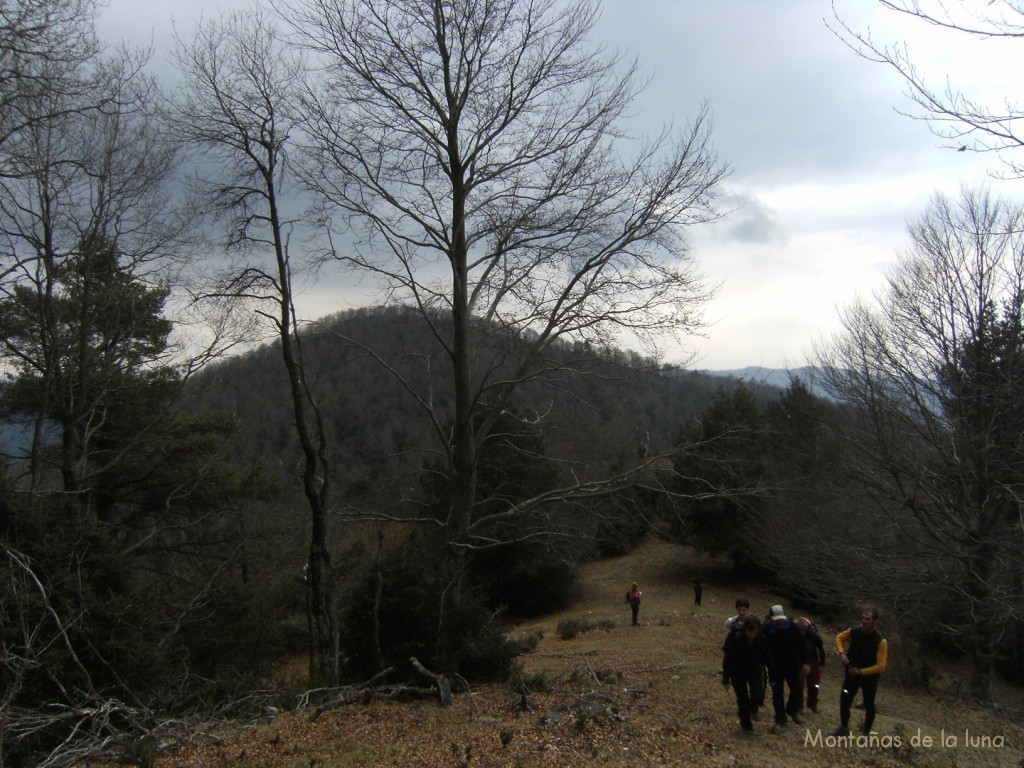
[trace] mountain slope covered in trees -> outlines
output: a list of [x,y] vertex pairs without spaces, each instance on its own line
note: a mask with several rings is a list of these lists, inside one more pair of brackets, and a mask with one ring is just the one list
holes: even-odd
[[[343,473],[342,486],[351,490],[393,482],[396,471],[408,470],[430,454],[430,423],[399,375],[414,383],[443,406],[451,391],[450,381],[436,362],[442,351],[425,323],[414,313],[393,307],[355,310],[324,319],[310,326],[302,340],[308,373],[327,419],[334,463]],[[569,457],[584,452],[602,452],[609,460],[669,448],[679,436],[679,430],[699,416],[719,390],[735,383],[700,372],[664,369],[656,362],[623,350],[594,350],[587,375],[559,376],[530,386],[518,406],[543,424],[548,453]],[[226,410],[239,420],[237,446],[253,460],[267,462],[287,474],[295,457],[295,440],[286,403],[289,396],[277,344],[267,345],[213,366],[195,379],[188,407],[197,410]],[[754,382],[747,386],[761,405],[778,398],[779,388]]]

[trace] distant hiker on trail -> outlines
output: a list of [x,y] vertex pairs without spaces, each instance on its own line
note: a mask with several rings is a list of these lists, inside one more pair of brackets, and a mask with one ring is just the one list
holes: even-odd
[[741,632],[743,628],[743,624],[749,610],[750,606],[749,600],[745,598],[738,598],[735,603],[736,615],[726,620],[725,627],[729,633],[737,632]]
[[704,576],[699,574],[691,580],[693,585],[695,598],[694,603],[697,607],[701,605],[703,587],[707,585],[707,581]]
[[801,689],[801,704],[800,709],[804,710],[804,705],[813,712],[817,714],[821,675],[821,670],[826,664],[826,656],[823,642],[814,624],[807,617],[800,617],[796,622],[797,627],[804,641],[805,649],[805,658],[808,671],[803,677],[803,685]]
[[875,717],[875,699],[881,674],[885,671],[887,660],[887,641],[877,629],[880,613],[874,608],[868,608],[863,611],[860,626],[844,630],[836,635],[836,644],[840,660],[846,669],[840,699],[840,725],[831,735],[846,736],[850,734],[849,728],[850,710],[858,690],[862,690],[865,706],[865,715],[862,733],[868,736]]
[[638,614],[641,602],[642,592],[639,591],[637,582],[633,582],[631,588],[626,592],[625,602],[629,604],[632,612],[632,626],[638,626]]
[[[807,672],[804,640],[795,624],[789,620],[782,605],[772,605],[769,614],[769,622],[766,626],[764,632],[769,645],[774,663],[771,680],[776,727],[786,726],[788,716],[795,724],[801,724],[803,720],[799,711],[802,688],[802,676]],[[784,699],[786,685],[789,689],[788,698]]]
[[763,703],[763,687],[764,669],[772,669],[772,658],[769,646],[764,636],[760,631],[762,622],[755,616],[747,616],[741,624],[742,629],[738,632],[730,632],[723,647],[722,685],[727,689],[731,683],[736,696],[737,710],[742,730],[746,733],[753,732],[752,720],[756,720],[759,706]]

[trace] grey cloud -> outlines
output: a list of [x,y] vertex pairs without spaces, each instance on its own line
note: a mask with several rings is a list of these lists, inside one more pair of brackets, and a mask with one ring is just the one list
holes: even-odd
[[732,210],[716,228],[716,236],[719,240],[761,244],[784,245],[788,242],[788,234],[771,208],[755,196],[741,193],[727,193],[720,198],[723,209]]

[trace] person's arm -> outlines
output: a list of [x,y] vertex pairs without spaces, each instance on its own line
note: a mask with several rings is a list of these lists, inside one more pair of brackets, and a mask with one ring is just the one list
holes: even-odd
[[837,652],[843,664],[845,665],[849,663],[846,654],[846,645],[852,636],[852,628],[849,628],[836,635],[836,642]]
[[882,674],[885,670],[887,662],[887,639],[882,639],[878,647],[876,655],[876,662],[874,665],[860,669],[859,671],[862,676],[869,675],[877,675]]

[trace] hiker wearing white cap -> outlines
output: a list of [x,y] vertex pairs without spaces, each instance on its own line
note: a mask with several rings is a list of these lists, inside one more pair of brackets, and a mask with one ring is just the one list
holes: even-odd
[[[772,653],[774,666],[771,684],[776,727],[784,726],[787,722],[787,715],[795,723],[799,724],[803,722],[800,712],[802,677],[807,672],[805,643],[795,624],[788,618],[782,605],[773,605],[770,610],[764,633]],[[785,685],[789,688],[788,699],[785,694]]]

